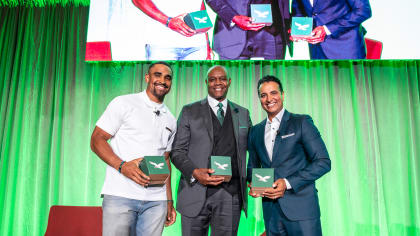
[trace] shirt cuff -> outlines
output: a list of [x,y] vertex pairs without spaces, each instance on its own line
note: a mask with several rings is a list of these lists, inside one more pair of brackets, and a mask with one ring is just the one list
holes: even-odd
[[290,184],[286,178],[284,178],[286,184],[287,190],[293,189],[292,188]]
[[323,25],[325,31],[327,35],[331,35],[331,33],[327,27],[326,25]]
[[190,180],[190,182],[191,184],[195,182],[197,180],[192,176]]

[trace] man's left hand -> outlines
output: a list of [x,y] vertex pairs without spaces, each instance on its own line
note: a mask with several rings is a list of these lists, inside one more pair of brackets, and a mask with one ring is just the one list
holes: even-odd
[[312,36],[307,38],[307,40],[306,40],[308,43],[315,44],[323,42],[325,38],[326,34],[325,28],[322,26],[317,26],[312,32]]
[[263,196],[272,199],[276,199],[284,196],[284,192],[285,192],[287,188],[285,180],[282,178],[280,178],[273,183],[273,188],[267,189],[263,194]]
[[173,202],[172,201],[168,201],[167,210],[167,215],[165,223],[165,226],[169,226],[175,223],[176,219],[176,211],[173,206]]

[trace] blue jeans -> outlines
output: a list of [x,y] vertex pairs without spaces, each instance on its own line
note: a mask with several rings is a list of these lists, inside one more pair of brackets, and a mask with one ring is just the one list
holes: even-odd
[[183,48],[177,47],[169,47],[154,45],[146,44],[146,60],[205,60],[207,55],[207,46],[197,47],[187,47]]
[[102,206],[103,210],[103,231],[102,235],[107,236],[123,236],[128,235],[132,236],[136,235],[138,236],[142,235],[147,236],[158,236],[162,235],[163,228],[167,213],[167,201],[144,201],[131,199],[109,195],[104,195]]

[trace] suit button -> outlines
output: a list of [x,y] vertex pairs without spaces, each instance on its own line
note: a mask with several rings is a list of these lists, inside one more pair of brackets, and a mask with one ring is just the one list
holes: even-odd
[[317,13],[313,13],[313,16],[317,16],[318,14]]

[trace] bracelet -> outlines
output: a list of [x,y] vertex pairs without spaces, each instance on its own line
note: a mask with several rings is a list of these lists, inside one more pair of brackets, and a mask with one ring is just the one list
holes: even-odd
[[172,18],[173,17],[168,17],[165,25],[167,26],[165,27],[169,27],[169,23]]
[[173,204],[173,200],[171,199],[172,200],[167,200],[167,202],[172,202]]
[[122,161],[119,166],[118,171],[120,174],[121,172],[121,171],[123,164],[127,161]]

